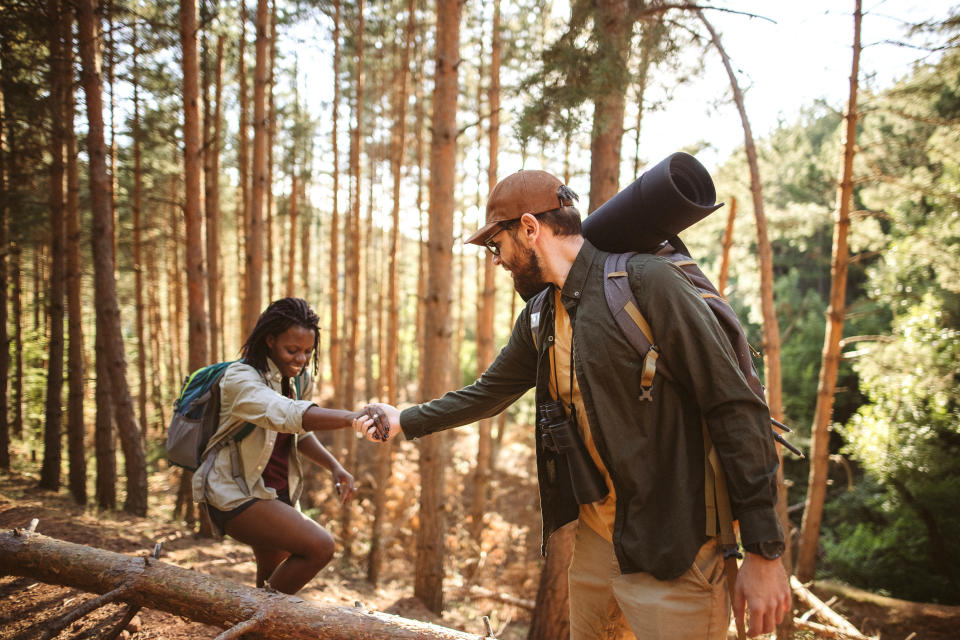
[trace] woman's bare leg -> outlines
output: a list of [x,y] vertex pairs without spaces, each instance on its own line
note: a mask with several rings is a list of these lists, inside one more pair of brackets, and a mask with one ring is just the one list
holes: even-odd
[[[290,594],[295,593],[314,577],[331,559],[334,551],[334,542],[332,537],[325,529],[290,506],[278,500],[265,500],[257,502],[229,521],[226,526],[226,533],[237,540],[252,545],[257,558],[258,570],[258,586],[264,577],[276,591]],[[290,554],[284,560],[277,552]]]

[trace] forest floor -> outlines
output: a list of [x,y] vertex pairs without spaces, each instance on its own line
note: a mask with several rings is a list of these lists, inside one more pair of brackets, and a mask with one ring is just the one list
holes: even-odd
[[[345,556],[341,542],[334,560],[298,596],[321,603],[351,606],[358,601],[367,607],[474,633],[482,633],[481,616],[489,616],[498,639],[520,640],[526,637],[531,613],[528,609],[472,594],[471,585],[529,600],[535,599],[539,569],[539,520],[532,460],[513,459],[525,454],[505,448],[501,453],[501,467],[525,471],[498,474],[492,490],[493,502],[481,543],[472,542],[465,527],[453,527],[446,544],[453,560],[446,563],[445,597],[446,607],[442,616],[435,616],[412,597],[413,526],[416,515],[415,492],[403,484],[417,482],[415,456],[395,455],[394,483],[387,509],[397,524],[386,537],[387,558],[380,583],[375,588],[366,579],[365,544],[360,534],[352,545],[352,559]],[[36,531],[50,537],[121,553],[142,554],[163,541],[162,561],[252,586],[256,569],[249,548],[230,539],[219,541],[196,538],[191,530],[170,518],[176,486],[169,471],[158,471],[150,476],[151,517],[143,518],[76,505],[65,490],[55,493],[36,489],[38,476],[23,466],[12,473],[0,474],[0,531],[27,526],[34,517],[40,521]],[[90,595],[69,588],[44,584],[28,578],[0,576],[0,640],[15,640],[40,622],[57,618]],[[928,617],[905,618],[876,605],[842,599],[830,605],[869,635],[886,640],[954,640],[960,637],[960,620]],[[215,637],[222,629],[196,623],[162,611],[142,609],[122,637],[132,640],[192,640]],[[117,606],[106,606],[69,627],[61,637],[90,638],[120,620],[123,610]],[[320,488],[313,499],[328,506],[313,516],[336,532],[336,508],[327,488]],[[471,491],[461,478],[452,487],[465,493],[450,502],[451,522],[465,522],[462,512]],[[367,524],[369,496],[364,497],[363,477],[359,476],[361,489],[353,529],[360,532]],[[802,632],[796,639],[814,639],[812,633]],[[449,447],[451,451],[468,450],[470,445]],[[454,453],[451,465],[459,464]]]

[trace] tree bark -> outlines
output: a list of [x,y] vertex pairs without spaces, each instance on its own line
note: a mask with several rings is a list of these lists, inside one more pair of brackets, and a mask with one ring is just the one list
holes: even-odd
[[[780,352],[780,335],[774,300],[774,286],[772,250],[768,235],[756,149],[742,94],[730,61],[713,26],[698,9],[697,14],[709,32],[713,43],[721,57],[728,76],[744,132],[746,154],[750,170],[751,190],[756,224],[758,260],[761,278],[761,298],[763,321],[763,337],[766,401],[772,418],[783,421],[782,396],[782,382]],[[778,499],[776,510],[784,533],[786,548],[781,560],[789,576],[792,571],[791,525],[787,511],[787,493],[783,480],[782,448],[776,444],[779,462],[778,471]],[[792,637],[792,616],[785,616],[783,622],[777,626],[777,637],[784,639]]]
[[126,365],[114,274],[112,239],[114,233],[112,216],[110,211],[109,182],[106,169],[106,150],[103,134],[102,82],[97,45],[93,2],[85,0],[77,3],[78,36],[81,56],[82,82],[86,98],[88,121],[88,134],[87,147],[89,158],[90,198],[93,215],[92,236],[95,277],[95,294],[98,333],[102,350],[97,353],[98,362],[105,363],[102,370],[106,375],[104,380],[98,379],[98,386],[105,381],[109,389],[126,463],[127,495],[123,510],[138,515],[146,515],[147,493],[145,455],[138,432],[126,377]]
[[722,255],[718,281],[718,291],[721,296],[725,296],[727,284],[730,258],[730,252],[733,242],[733,235],[735,219],[737,211],[737,200],[735,196],[730,196],[729,211],[727,224],[722,242]]
[[846,118],[843,167],[838,192],[837,212],[834,223],[830,301],[826,314],[826,326],[812,432],[808,487],[801,530],[797,564],[797,575],[802,583],[814,578],[829,463],[830,426],[840,358],[840,341],[843,335],[847,274],[849,259],[848,236],[853,190],[853,163],[856,141],[858,76],[861,45],[861,0],[855,0],[853,53]]
[[[437,11],[435,81],[431,127],[433,134],[430,150],[430,206],[427,290],[425,306],[425,357],[421,365],[424,370],[422,393],[429,398],[440,397],[449,386],[444,363],[449,361],[451,343],[450,322],[451,272],[456,154],[459,47],[460,39],[461,5],[458,0],[437,0]],[[442,435],[433,435],[420,439],[421,488],[415,583],[415,594],[432,611],[439,614],[443,607],[443,569],[445,528]]]
[[59,0],[47,0],[50,97],[49,101],[50,121],[49,149],[50,155],[50,189],[49,193],[51,264],[48,298],[49,324],[49,355],[47,369],[47,391],[44,430],[44,453],[39,487],[55,491],[59,489],[62,464],[62,401],[64,354],[64,256],[65,234],[64,223],[65,209],[64,122],[67,86],[70,80],[66,46],[62,39],[63,32],[62,23],[68,15]]
[[146,439],[147,431],[147,336],[145,332],[145,318],[143,268],[143,247],[142,198],[143,185],[142,154],[140,119],[139,79],[138,57],[139,53],[139,44],[137,40],[137,25],[134,21],[133,28],[132,82],[133,86],[133,113],[132,130],[134,163],[133,172],[133,240],[136,320],[138,381],[139,385],[138,398],[139,420],[141,435]]
[[[357,23],[355,35],[356,51],[356,96],[354,108],[355,124],[351,134],[349,157],[349,172],[352,180],[350,213],[346,223],[346,236],[345,258],[346,266],[344,331],[346,335],[346,343],[343,366],[344,372],[343,406],[353,407],[355,403],[357,354],[359,341],[359,334],[361,250],[360,225],[362,182],[362,166],[361,159],[363,143],[364,87],[365,80],[364,63],[365,1],[360,0],[357,7]],[[341,524],[344,535],[344,558],[352,557],[352,509],[346,504],[342,511]],[[357,443],[355,438],[347,437],[344,459],[346,468],[355,468]]]
[[[84,409],[86,366],[82,312],[81,226],[79,202],[80,182],[77,155],[77,140],[74,124],[76,105],[71,72],[71,80],[68,92],[67,115],[64,119],[66,130],[67,154],[66,263],[66,285],[68,324],[68,410],[67,425],[70,493],[79,505],[87,504],[87,476]],[[67,49],[72,52],[72,28],[66,34]],[[65,27],[72,27],[72,21],[68,20]],[[71,69],[73,56],[71,52]]]
[[198,622],[219,626],[234,626],[249,620],[256,620],[255,625],[245,637],[253,639],[285,638],[292,640],[480,640],[479,636],[358,607],[348,607],[307,602],[300,598],[240,585],[232,581],[184,569],[143,556],[130,556],[58,540],[20,530],[0,534],[0,570],[3,574],[16,575],[96,593],[106,593],[121,589],[118,600],[137,606],[163,610]]
[[570,637],[569,620],[569,592],[567,575],[572,555],[577,527],[576,523],[564,527],[555,532],[548,541],[547,550],[537,592],[536,600],[527,640],[564,640]]
[[[10,425],[8,419],[9,362],[10,362],[8,325],[8,270],[7,263],[10,250],[8,231],[8,214],[7,199],[0,196],[0,280],[3,284],[0,288],[0,344],[7,348],[0,348],[0,469],[6,470],[10,469]],[[6,194],[7,184],[7,113],[5,107],[3,87],[3,65],[0,65],[0,193]]]
[[[329,351],[331,382],[333,392],[332,405],[342,407],[342,378],[340,366],[339,299],[340,288],[339,281],[340,270],[339,237],[340,230],[339,211],[339,179],[340,167],[339,163],[338,138],[340,87],[340,39],[341,5],[340,0],[334,0],[334,18],[333,39],[334,49],[333,70],[332,141],[333,176],[332,207],[330,228],[329,277],[329,298],[330,302],[329,329],[330,338]],[[334,437],[342,442],[344,434],[339,430]]]
[[591,143],[590,191],[588,213],[593,211],[611,197],[617,193],[619,182],[621,145],[623,133],[627,69],[627,54],[631,38],[634,19],[630,14],[627,0],[599,0],[596,4],[595,28],[597,41],[604,43],[604,58],[602,66],[606,69],[608,90],[594,98],[594,108]]
[[[264,248],[267,280],[267,302],[273,301],[276,291],[274,279],[277,273],[276,262],[281,262],[274,238],[276,220],[275,211],[275,200],[273,191],[274,181],[274,151],[276,131],[275,78],[276,34],[276,0],[270,0],[269,41],[266,90],[267,94],[266,155],[265,202],[265,244]],[[282,233],[277,236],[282,238]]]
[[220,150],[222,126],[222,82],[225,36],[221,33],[217,38],[212,74],[214,89],[212,104],[209,95],[211,81],[208,60],[204,64],[204,138],[203,151],[205,186],[204,209],[206,228],[207,282],[206,280],[209,339],[209,360],[216,361],[222,360],[222,334],[220,300],[222,284],[222,273],[220,249],[221,236],[220,223],[221,217],[219,188],[220,166]]
[[197,8],[197,0],[180,0],[180,32],[182,53],[184,121],[183,129],[184,149],[184,218],[186,227],[185,246],[188,301],[188,369],[191,373],[208,363],[208,336],[205,291],[206,280],[204,270],[203,243],[203,220],[201,210],[201,187],[202,163],[199,80]]
[[[400,257],[400,190],[405,153],[407,132],[407,105],[409,93],[409,75],[410,57],[416,24],[416,0],[407,0],[407,19],[404,42],[400,52],[399,66],[393,89],[393,112],[394,124],[391,130],[391,147],[390,162],[393,185],[392,225],[389,238],[387,286],[388,296],[385,378],[387,402],[394,405],[398,404],[399,322],[400,314],[398,261]],[[391,474],[393,440],[389,441],[377,450],[377,491],[374,500],[374,518],[371,533],[371,548],[368,561],[367,580],[373,584],[377,584],[383,561],[382,534],[384,526],[386,495],[385,490]]]
[[[240,0],[240,37],[238,47],[238,97],[239,109],[238,154],[239,208],[236,223],[238,231],[238,299],[240,303],[240,316],[241,320],[240,335],[244,338],[255,321],[247,316],[250,312],[246,301],[248,288],[246,272],[248,239],[250,235],[250,184],[249,161],[249,116],[247,82],[247,70],[245,61],[246,43],[246,0]],[[261,310],[255,309],[256,314]]]
[[257,0],[257,15],[256,58],[254,78],[254,104],[253,181],[250,216],[250,224],[246,241],[246,277],[247,287],[245,304],[247,324],[244,328],[244,335],[250,334],[262,310],[262,290],[264,251],[264,209],[266,184],[267,142],[267,96],[269,41],[269,8],[267,0]]
[[[498,171],[501,49],[500,24],[500,0],[494,0],[493,10],[488,99],[489,114],[487,188],[489,193],[496,184]],[[481,259],[483,264],[481,292],[477,317],[477,378],[484,372],[493,360],[495,349],[494,321],[496,290],[496,274],[492,255],[484,251]],[[493,470],[493,452],[492,431],[493,419],[483,419],[478,424],[478,448],[474,482],[474,503],[472,507],[473,538],[479,541],[483,531],[483,519],[486,511],[490,481]]]

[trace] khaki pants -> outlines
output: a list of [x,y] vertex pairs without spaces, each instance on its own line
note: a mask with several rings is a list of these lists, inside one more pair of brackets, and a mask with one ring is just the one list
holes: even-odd
[[578,528],[569,574],[570,616],[570,640],[618,639],[659,640],[725,640],[730,620],[730,606],[724,575],[723,561],[715,538],[710,540],[700,549],[693,564],[687,572],[675,580],[661,581],[646,573],[620,574],[612,544],[581,522]]

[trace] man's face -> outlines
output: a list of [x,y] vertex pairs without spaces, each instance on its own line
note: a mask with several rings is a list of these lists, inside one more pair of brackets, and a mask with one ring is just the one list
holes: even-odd
[[536,294],[547,286],[536,254],[531,248],[523,246],[516,235],[518,228],[511,228],[504,231],[500,237],[504,239],[499,243],[500,253],[494,257],[494,263],[499,262],[511,275],[514,281],[515,290],[526,300]]

